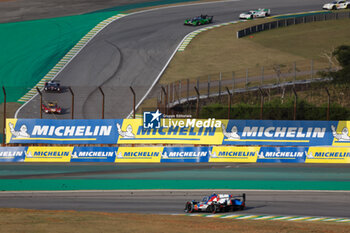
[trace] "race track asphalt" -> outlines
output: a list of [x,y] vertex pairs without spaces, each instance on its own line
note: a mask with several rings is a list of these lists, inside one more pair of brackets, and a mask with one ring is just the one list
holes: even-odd
[[[189,200],[201,200],[202,196],[217,193],[247,194],[247,208],[241,214],[318,216],[333,217],[350,217],[350,193],[349,189],[350,173],[349,164],[236,164],[232,163],[212,164],[99,164],[91,163],[87,164],[21,163],[11,164],[1,163],[0,168],[0,190],[18,190],[16,191],[0,191],[0,208],[21,208],[34,209],[91,211],[172,214],[183,213],[184,203]],[[312,183],[320,182],[330,186],[325,190],[312,190]],[[242,188],[249,182],[253,184],[250,188]],[[335,184],[338,190],[331,190],[331,183]],[[278,181],[282,181],[272,188],[271,184]],[[296,182],[304,185],[296,186]],[[201,187],[195,184],[202,183]]]
[[247,193],[246,210],[235,212],[239,214],[270,215],[284,215],[332,217],[350,217],[350,193],[341,191],[340,192],[316,191],[263,191],[241,190],[203,190],[199,191],[189,190],[159,190],[151,191],[129,190],[127,191],[69,191],[59,192],[55,191],[47,192],[8,192],[0,193],[0,208],[17,208],[51,210],[101,211],[106,212],[143,213],[164,214],[182,214],[186,201],[197,200],[201,200],[203,196],[210,195],[214,191],[217,193],[231,193],[235,195]]
[[[247,0],[242,1],[230,1],[181,6],[160,9],[133,14],[115,21],[103,30],[92,40],[88,44],[58,76],[57,80],[61,82],[61,86],[71,86],[74,92],[75,98],[74,118],[79,119],[92,119],[101,118],[102,100],[98,87],[101,86],[105,94],[105,118],[126,118],[131,111],[133,104],[131,92],[129,86],[133,87],[136,92],[136,103],[140,101],[162,70],[180,42],[190,32],[199,28],[183,26],[184,19],[202,14],[214,15],[214,24],[237,20],[240,12],[259,7],[271,8],[273,15],[280,14],[316,10],[320,10],[322,3],[318,0],[290,0],[286,1],[274,0]],[[71,96],[67,89],[63,94],[45,94],[44,101],[58,101],[64,110],[64,114],[60,116],[47,115],[43,117],[52,119],[59,118],[70,118]],[[18,118],[29,118],[39,115],[39,98],[34,98],[19,111]]]

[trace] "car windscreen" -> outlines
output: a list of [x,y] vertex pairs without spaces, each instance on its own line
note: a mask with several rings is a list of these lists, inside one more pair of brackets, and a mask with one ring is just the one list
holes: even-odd
[[209,200],[209,196],[205,196],[204,198],[203,196],[202,202],[207,202]]

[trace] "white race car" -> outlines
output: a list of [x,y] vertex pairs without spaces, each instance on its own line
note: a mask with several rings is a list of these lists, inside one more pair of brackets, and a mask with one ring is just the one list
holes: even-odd
[[328,10],[346,9],[350,9],[350,1],[346,1],[342,0],[340,1],[333,1],[332,3],[328,3],[323,5],[323,9]]
[[248,19],[259,18],[266,17],[270,15],[270,9],[266,9],[260,8],[257,10],[253,10],[243,13],[242,12],[239,16],[240,19]]

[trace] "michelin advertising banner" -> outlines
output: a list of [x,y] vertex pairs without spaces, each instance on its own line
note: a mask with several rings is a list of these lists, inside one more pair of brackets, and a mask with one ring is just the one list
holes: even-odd
[[59,147],[0,147],[0,162],[98,162],[121,163],[183,163],[185,162],[194,163],[208,162],[257,163],[350,163],[350,147],[248,147],[226,146],[200,147]]
[[195,119],[176,119],[160,118],[158,114],[153,121],[152,117],[141,119],[125,119],[89,120],[58,120],[36,119],[7,119],[6,138],[6,143],[19,143],[24,144],[28,143],[65,144],[173,144],[208,145],[271,146],[350,146],[350,137],[349,133],[350,121],[295,121],[225,120],[207,119],[203,120]]

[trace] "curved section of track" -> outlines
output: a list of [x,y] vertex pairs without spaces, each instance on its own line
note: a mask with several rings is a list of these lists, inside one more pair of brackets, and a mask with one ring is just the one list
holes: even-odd
[[[133,190],[131,191],[77,191],[73,192],[69,191],[59,192],[8,192],[0,193],[0,207],[54,210],[100,211],[107,212],[155,213],[156,214],[178,214],[183,213],[184,203],[189,200],[199,200],[205,195],[211,194],[213,190],[189,191],[191,190],[163,190],[147,191]],[[237,212],[239,214],[274,215],[292,215],[330,217],[350,217],[350,192],[312,191],[263,191],[241,190],[215,190],[218,194],[227,192],[235,194],[239,194],[243,192],[247,193],[247,209]]]
[[[299,0],[282,1],[274,0],[267,0],[262,4],[260,0],[246,0],[244,1],[234,1],[205,3],[193,5],[164,8],[132,14],[112,23],[99,33],[73,60],[56,78],[64,86],[71,86],[75,94],[75,118],[81,118],[92,119],[101,117],[101,105],[102,97],[96,87],[101,86],[106,96],[106,105],[105,118],[123,118],[127,116],[132,108],[132,97],[128,86],[133,86],[137,94],[136,99],[138,103],[144,96],[160,73],[183,38],[190,32],[199,28],[183,26],[183,19],[201,14],[214,15],[214,24],[235,20],[241,12],[252,8],[263,7],[270,8],[274,14],[278,14],[316,10],[320,10],[320,2],[316,0],[303,1]],[[44,94],[45,101],[58,101],[66,111],[60,118],[70,118],[70,108],[71,98],[70,93],[67,91],[61,94]],[[21,109],[18,115],[19,118],[29,118],[39,114],[39,100],[38,96]],[[44,116],[51,119],[56,116]]]

